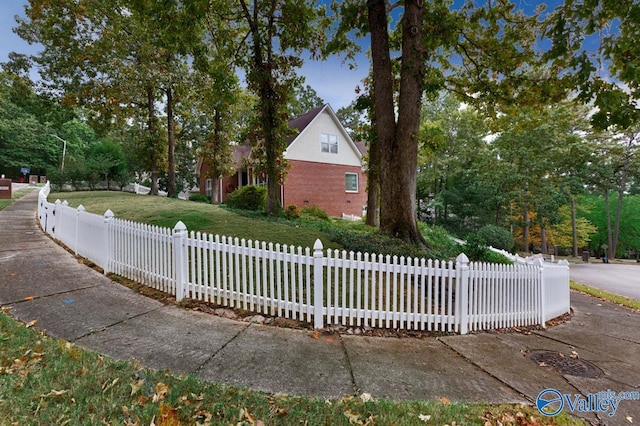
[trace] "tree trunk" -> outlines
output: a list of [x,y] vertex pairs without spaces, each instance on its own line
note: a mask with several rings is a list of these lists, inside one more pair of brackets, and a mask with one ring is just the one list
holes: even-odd
[[577,224],[577,213],[576,200],[574,195],[571,199],[572,217],[571,216],[572,224],[572,256],[578,258],[578,247]]
[[166,89],[167,105],[167,125],[168,147],[168,171],[167,194],[168,197],[176,197],[176,176],[175,153],[175,131],[173,109],[173,92],[171,87]]
[[261,116],[263,125],[266,156],[267,196],[267,201],[265,211],[266,215],[277,216],[280,214],[280,175],[278,164],[282,152],[279,152],[279,145],[275,131],[277,126],[275,122],[276,118],[275,91],[273,85],[273,76],[269,70],[265,69],[263,71],[260,101],[261,108]]
[[369,150],[369,165],[367,175],[367,203],[366,224],[378,228],[380,225],[380,162],[379,145],[375,131],[375,122],[372,123],[373,135],[370,141]]
[[158,195],[158,180],[159,178],[158,161],[156,149],[156,134],[155,99],[152,88],[147,88],[147,99],[148,121],[148,129],[150,145],[150,158],[151,180],[150,195]]
[[388,19],[385,0],[373,0],[367,3],[371,36],[371,49],[374,86],[374,114],[380,150],[380,231],[409,242],[425,244],[417,225],[416,194],[417,162],[418,142],[416,137],[420,120],[420,109],[424,71],[424,53],[422,35],[424,12],[421,0],[406,0],[403,20],[401,72],[397,124],[393,99],[393,80],[391,62],[389,54]]
[[530,220],[529,216],[528,205],[525,203],[523,211],[523,241],[524,251],[528,253],[529,251],[530,253],[529,244],[529,226]]
[[221,144],[221,134],[222,130],[221,119],[221,113],[217,107],[214,111],[214,118],[213,149],[213,157],[210,172],[210,176],[213,180],[212,187],[211,204],[217,204],[222,201],[218,199],[219,180],[221,178],[218,166],[219,157],[218,156]]
[[607,237],[608,243],[607,248],[607,252],[604,253],[604,255],[610,258],[611,256],[612,239],[611,218],[610,214],[609,191],[608,187],[605,191],[605,211],[607,231]]
[[548,247],[546,233],[546,225],[544,219],[542,219],[540,223],[541,239],[541,251],[543,255],[549,254],[548,253]]
[[[261,124],[263,133],[265,152],[265,165],[267,180],[267,201],[265,211],[267,215],[276,216],[280,214],[280,185],[281,177],[280,166],[282,154],[281,144],[278,139],[277,130],[282,119],[278,112],[278,98],[276,87],[277,81],[273,73],[274,65],[272,55],[272,40],[267,36],[265,41],[257,23],[258,15],[257,6],[254,2],[253,15],[245,2],[241,0],[241,6],[250,29],[252,38],[252,60],[253,76],[250,77],[256,86],[259,96],[259,104]],[[272,20],[269,25],[274,25]]]
[[618,197],[615,218],[613,237],[612,242],[610,245],[610,258],[614,259],[616,254],[619,237],[620,218],[621,214],[622,205],[627,178],[629,162],[630,162],[631,152],[635,138],[635,134],[629,134],[628,136],[629,140],[625,151],[622,170],[618,190]]

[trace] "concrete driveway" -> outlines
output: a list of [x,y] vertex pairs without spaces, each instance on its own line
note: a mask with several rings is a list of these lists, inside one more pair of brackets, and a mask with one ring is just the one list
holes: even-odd
[[625,264],[619,264],[590,263],[586,264],[576,264],[570,266],[570,278],[576,282],[584,284],[613,293],[640,300],[640,264],[633,263]]

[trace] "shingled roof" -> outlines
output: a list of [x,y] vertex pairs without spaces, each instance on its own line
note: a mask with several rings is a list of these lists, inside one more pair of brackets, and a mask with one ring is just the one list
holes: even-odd
[[301,133],[324,109],[328,105],[326,104],[311,110],[304,114],[295,118],[288,123],[289,127],[293,128],[298,130],[298,134],[291,136],[287,138],[287,145],[289,145],[296,139],[297,135]]

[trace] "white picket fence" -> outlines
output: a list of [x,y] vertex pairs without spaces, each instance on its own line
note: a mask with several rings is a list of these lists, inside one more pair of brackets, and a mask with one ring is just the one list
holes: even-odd
[[414,330],[425,330],[464,333],[471,331],[540,324],[569,311],[569,269],[567,263],[553,264],[539,260],[530,264],[498,265],[472,262],[462,253],[454,262],[357,253],[324,249],[318,239],[312,249],[254,241],[188,231],[180,221],[173,230],[115,218],[109,210],[102,216],[86,213],[81,206],[74,210],[58,200],[53,205],[47,201],[49,185],[41,190],[37,215],[44,230],[80,255],[92,261],[107,273],[114,273],[175,296],[178,301],[190,298],[263,314],[306,321],[319,329],[331,324]]

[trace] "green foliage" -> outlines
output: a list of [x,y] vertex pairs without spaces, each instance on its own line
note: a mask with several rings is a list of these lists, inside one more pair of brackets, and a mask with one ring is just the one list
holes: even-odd
[[192,193],[194,194],[190,194],[189,199],[190,201],[206,203],[210,203],[210,197],[197,193]]
[[514,243],[514,239],[510,232],[505,228],[493,225],[485,225],[477,231],[477,236],[482,243],[487,246],[491,246],[495,248],[510,251],[513,247]]
[[463,251],[471,261],[481,261],[487,258],[489,251],[480,238],[477,234],[472,234],[468,235],[462,249]]
[[[622,208],[620,214],[620,232],[616,255],[617,258],[623,258],[629,256],[634,256],[632,252],[640,248],[640,220],[638,213],[640,210],[640,196],[625,196],[622,203]],[[588,244],[589,249],[596,253],[603,253],[603,246],[608,244],[606,220],[605,203],[604,197],[598,196],[586,196],[581,201],[581,205],[588,207],[583,211],[578,212],[579,218],[585,218],[598,230],[590,235],[590,240]],[[615,211],[617,201],[616,197],[610,197],[610,211],[612,215]]]
[[300,211],[296,205],[291,204],[287,206],[284,212],[284,217],[290,220],[299,219],[301,215]]
[[233,208],[256,211],[264,209],[266,202],[266,195],[267,191],[265,187],[249,185],[238,189],[229,194],[227,201],[228,206]]
[[311,205],[313,206],[306,206],[301,209],[301,214],[305,215],[310,216],[324,220],[329,220],[329,216],[328,216],[327,212],[315,205]]

